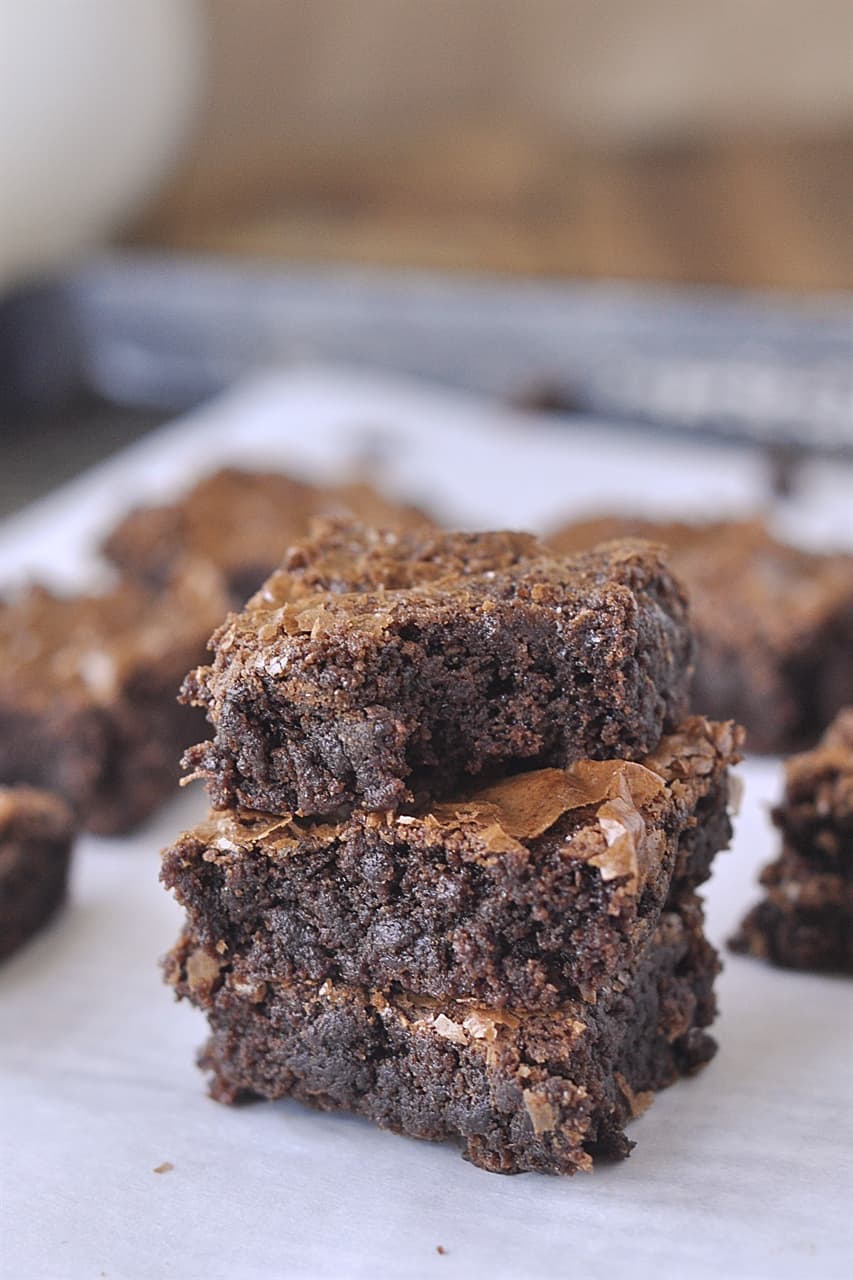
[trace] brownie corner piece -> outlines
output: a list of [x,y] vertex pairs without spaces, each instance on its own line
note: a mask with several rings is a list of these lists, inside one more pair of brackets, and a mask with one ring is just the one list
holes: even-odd
[[766,895],[748,913],[728,945],[737,953],[755,956],[785,968],[853,973],[853,706],[841,710],[816,748],[787,760],[784,793],[772,816],[782,838],[779,856],[762,870],[760,880]]
[[0,961],[12,954],[53,916],[65,897],[74,827],[71,811],[58,796],[24,786],[0,787]]
[[383,532],[340,522],[327,522],[290,551],[282,567],[213,637],[214,662],[191,673],[184,687],[185,700],[205,707],[214,737],[189,751],[186,766],[207,780],[213,804],[320,817],[354,805],[372,810],[393,809],[416,798],[452,796],[471,777],[525,766],[565,766],[578,758],[642,758],[683,717],[693,646],[685,596],[658,549],[626,539],[571,557],[558,557],[529,535],[512,533]]

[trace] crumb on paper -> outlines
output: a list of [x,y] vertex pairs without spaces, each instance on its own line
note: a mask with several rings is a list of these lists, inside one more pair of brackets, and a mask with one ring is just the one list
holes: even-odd
[[163,1174],[172,1171],[174,1167],[173,1163],[169,1161],[164,1161],[153,1169],[154,1174]]
[[440,1256],[445,1256],[447,1251],[443,1245],[440,1244],[436,1246],[436,1251]]

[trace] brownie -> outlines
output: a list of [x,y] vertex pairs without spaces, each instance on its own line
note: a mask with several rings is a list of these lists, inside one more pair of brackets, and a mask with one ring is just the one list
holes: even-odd
[[659,551],[642,542],[617,542],[574,557],[555,556],[529,535],[517,533],[392,533],[339,522],[319,522],[311,538],[291,547],[282,566],[239,614],[232,615],[212,638],[214,662],[190,674],[183,689],[186,701],[206,708],[215,736],[187,754],[187,767],[206,779],[215,807],[242,806],[276,814],[329,815],[354,804],[376,812],[426,797],[438,799],[457,794],[471,776],[528,767],[564,767],[577,759],[642,758],[683,716],[689,679],[692,639],[684,595]]
[[128,582],[102,594],[64,597],[37,585],[0,604],[0,784],[26,783],[61,793],[69,802],[82,825],[98,833],[124,832],[143,819],[177,787],[181,752],[203,732],[203,717],[177,704],[177,692],[188,667],[202,658],[207,637],[228,607],[217,576],[200,568],[157,593]]
[[687,900],[678,912],[666,912],[635,970],[612,978],[594,1005],[572,1002],[553,1012],[509,1012],[467,1003],[416,996],[397,988],[381,990],[303,979],[262,982],[242,973],[240,957],[222,957],[187,935],[167,960],[167,975],[178,993],[207,1010],[212,1035],[200,1061],[211,1077],[212,1096],[222,1101],[290,1096],[324,1110],[348,1110],[364,1115],[383,1127],[418,1138],[459,1141],[465,1157],[486,1170],[508,1173],[530,1170],[562,1174],[591,1169],[593,1156],[625,1157],[633,1145],[623,1131],[628,1121],[647,1107],[656,1091],[699,1067],[713,1055],[715,1044],[704,1030],[714,1017],[713,980],[718,968],[717,955],[703,937],[699,907]]
[[747,747],[758,752],[785,753],[812,744],[840,707],[853,701],[853,555],[810,553],[776,541],[761,520],[704,524],[664,523],[628,517],[604,517],[571,524],[548,539],[558,551],[574,551],[609,537],[642,536],[667,544],[673,569],[687,585],[698,642],[691,705],[700,713],[721,719],[732,718],[747,726]]
[[0,786],[0,959],[4,959],[15,951],[52,917],[66,896],[73,829],[72,815],[66,803],[56,796],[24,786],[9,788]]
[[786,768],[786,785],[783,799],[772,815],[782,835],[782,847],[778,858],[763,870],[760,879],[768,894],[748,913],[731,945],[734,951],[761,957],[783,967],[853,973],[853,706],[841,711],[816,749],[789,759]]
[[225,468],[208,476],[173,504],[136,508],[112,531],[103,544],[104,554],[125,574],[159,587],[186,561],[209,563],[224,575],[233,607],[239,607],[277,566],[290,543],[306,534],[311,517],[324,514],[347,517],[391,528],[413,528],[430,523],[427,516],[416,508],[389,501],[368,484],[355,483],[323,487],[306,483],[286,474]]
[[641,764],[614,760],[516,774],[461,801],[435,805],[421,814],[355,813],[339,824],[325,824],[243,811],[216,812],[164,852],[162,879],[186,909],[190,928],[200,943],[227,957],[239,952],[253,981],[296,978],[385,987],[394,983],[431,997],[474,999],[494,1007],[553,1008],[569,998],[594,1001],[605,977],[631,964],[654,930],[667,900],[690,890],[707,877],[713,856],[730,841],[728,766],[738,758],[739,730],[693,717]]

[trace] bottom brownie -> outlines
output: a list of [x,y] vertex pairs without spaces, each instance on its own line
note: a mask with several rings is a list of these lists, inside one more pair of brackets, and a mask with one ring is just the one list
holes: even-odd
[[290,1096],[321,1109],[356,1111],[385,1128],[423,1139],[460,1141],[465,1157],[486,1170],[508,1173],[530,1171],[568,1174],[591,1168],[594,1155],[626,1157],[632,1146],[623,1126],[650,1103],[653,1093],[710,1060],[716,1045],[703,1029],[714,1017],[713,981],[719,967],[716,953],[703,937],[701,909],[689,899],[664,915],[633,977],[625,975],[602,988],[595,1006],[573,1001],[555,1012],[523,1013],[488,1009],[466,1002],[428,999],[398,990],[378,992],[359,987],[302,981],[256,983],[241,976],[239,960],[226,960],[186,935],[167,960],[167,975],[180,995],[207,1009],[212,1033],[199,1063],[211,1076],[211,1093],[222,1102]]
[[53,795],[22,786],[11,788],[0,787],[0,959],[7,957],[48,921],[63,900],[66,892],[72,835],[72,816],[66,804]]

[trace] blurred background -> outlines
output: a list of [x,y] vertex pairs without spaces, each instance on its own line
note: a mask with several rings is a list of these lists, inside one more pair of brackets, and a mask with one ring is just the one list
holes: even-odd
[[135,241],[256,254],[527,272],[832,289],[853,285],[853,7],[848,0],[475,0],[205,0],[210,56],[204,106],[196,135],[168,188],[133,230]]
[[[848,384],[853,246],[853,6],[849,0],[353,0],[30,0],[0,0],[0,402],[5,450],[0,505],[7,508],[253,367],[308,353],[372,361],[466,381],[464,366],[446,370],[438,353],[424,368],[399,338],[402,317],[412,324],[409,347],[430,345],[423,276],[440,283],[445,314],[472,306],[471,274],[507,282],[501,298],[522,339],[546,323],[535,299],[565,300],[549,322],[567,350],[594,333],[602,297],[611,298],[610,327],[638,344],[650,328],[661,343],[694,327],[706,334],[689,359],[721,359],[720,338],[740,316],[738,360],[751,331],[741,291],[761,290],[753,335],[770,368],[824,369],[815,403],[833,401],[832,448],[853,448],[853,390]],[[572,367],[539,343],[511,388],[474,384],[568,410],[602,408],[603,353]],[[347,347],[317,319],[317,302],[337,306],[353,334],[373,325],[373,347]],[[782,444],[810,443],[807,406],[799,405]],[[635,389],[637,415],[651,421],[661,397]],[[566,286],[564,294],[519,293],[527,280]],[[695,285],[730,289],[719,310]],[[635,282],[639,289],[615,295],[598,281]],[[483,351],[470,352],[469,367],[483,365]]]

